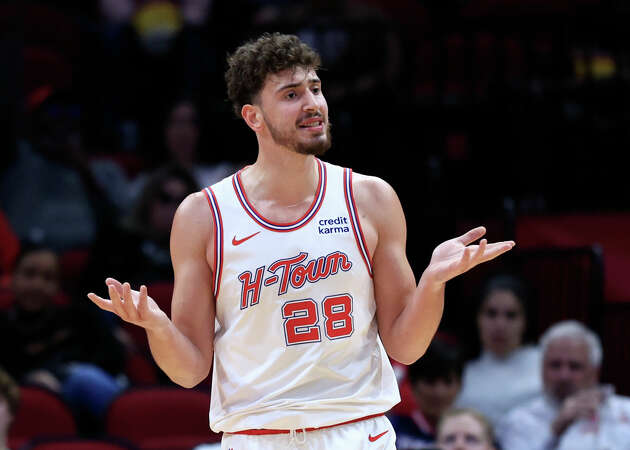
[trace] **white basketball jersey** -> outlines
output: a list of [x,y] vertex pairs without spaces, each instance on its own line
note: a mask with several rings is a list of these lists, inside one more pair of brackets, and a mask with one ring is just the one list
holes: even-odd
[[204,190],[210,204],[216,232],[215,278],[216,318],[210,421],[213,431],[233,432],[252,429],[296,429],[331,425],[387,411],[400,400],[394,372],[378,335],[370,256],[364,241],[352,195],[352,171],[317,160],[319,171],[319,183],[314,201],[305,215],[294,223],[280,224],[269,221],[255,210],[243,190],[238,173]]

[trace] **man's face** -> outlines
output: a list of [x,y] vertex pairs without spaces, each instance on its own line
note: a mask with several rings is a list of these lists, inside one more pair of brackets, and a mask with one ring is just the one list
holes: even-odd
[[555,339],[550,342],[543,357],[543,381],[546,391],[557,400],[561,401],[581,390],[592,387],[596,384],[598,376],[598,369],[590,362],[588,344],[581,338],[564,337]]
[[328,107],[321,88],[321,82],[314,70],[307,70],[298,67],[294,70],[289,69],[268,76],[260,94],[259,104],[267,130],[274,143],[301,154],[323,155],[331,145],[330,124],[328,120]]
[[452,374],[446,377],[441,377],[434,380],[430,380],[420,379],[414,383],[413,390],[416,401],[424,415],[437,419],[448,409],[452,406],[459,391],[461,386],[460,378],[456,374]]
[[12,286],[16,302],[22,310],[33,312],[38,311],[52,302],[59,289],[59,266],[57,256],[53,253],[47,250],[38,250],[25,255],[18,264],[13,274],[12,281]]

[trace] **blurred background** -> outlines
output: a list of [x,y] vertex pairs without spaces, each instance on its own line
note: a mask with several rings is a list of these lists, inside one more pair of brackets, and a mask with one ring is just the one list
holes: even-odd
[[[215,182],[256,159],[256,137],[232,114],[223,79],[226,53],[264,31],[295,33],[321,53],[324,64],[320,73],[333,127],[333,145],[325,160],[386,179],[398,192],[407,217],[409,258],[418,278],[436,245],[479,224],[487,226],[489,240],[516,239],[517,249],[499,260],[480,267],[449,284],[442,332],[465,344],[475,333],[474,306],[483,282],[495,273],[516,273],[532,287],[530,324],[534,341],[549,325],[566,318],[577,318],[599,333],[604,345],[603,381],[614,384],[618,393],[629,395],[630,319],[630,213],[627,166],[621,160],[630,143],[630,49],[628,42],[630,6],[622,0],[107,0],[14,1],[0,0],[0,302],[7,311],[15,304],[14,274],[27,250],[46,248],[57,257],[51,269],[59,284],[53,302],[94,318],[122,348],[118,364],[101,365],[122,388],[170,383],[153,365],[142,334],[86,306],[85,292],[104,292],[103,276],[117,276],[135,283],[144,282],[168,311],[172,278],[167,239],[174,209],[187,194]],[[99,426],[83,424],[88,433]]]

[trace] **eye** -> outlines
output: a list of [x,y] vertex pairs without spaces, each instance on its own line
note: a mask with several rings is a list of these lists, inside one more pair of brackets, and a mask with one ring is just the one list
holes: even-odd
[[570,363],[569,361],[569,367],[571,371],[581,371],[583,368],[583,364],[580,363],[575,361],[571,361]]
[[321,91],[321,87],[317,86],[315,86],[312,88],[312,92],[316,94],[319,94]]
[[479,437],[475,435],[471,434],[467,434],[465,437],[465,441],[469,444],[479,444],[481,441]]
[[288,99],[293,99],[297,97],[297,95],[295,91],[291,91],[287,93],[285,97]]
[[515,320],[517,317],[517,312],[515,311],[507,311],[505,314],[506,319],[513,320]]

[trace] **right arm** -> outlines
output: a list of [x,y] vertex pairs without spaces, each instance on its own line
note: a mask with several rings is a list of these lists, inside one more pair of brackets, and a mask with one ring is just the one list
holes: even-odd
[[203,193],[195,193],[186,198],[176,212],[171,232],[171,254],[175,277],[170,319],[147,294],[146,286],[141,286],[140,291],[132,291],[128,283],[122,284],[111,278],[106,279],[111,299],[103,299],[90,292],[87,296],[102,309],[113,312],[126,321],[145,328],[152,354],[160,368],[176,383],[185,387],[193,387],[206,378],[211,368],[213,351],[215,308],[211,282],[213,270],[212,261],[214,232],[207,203]]

